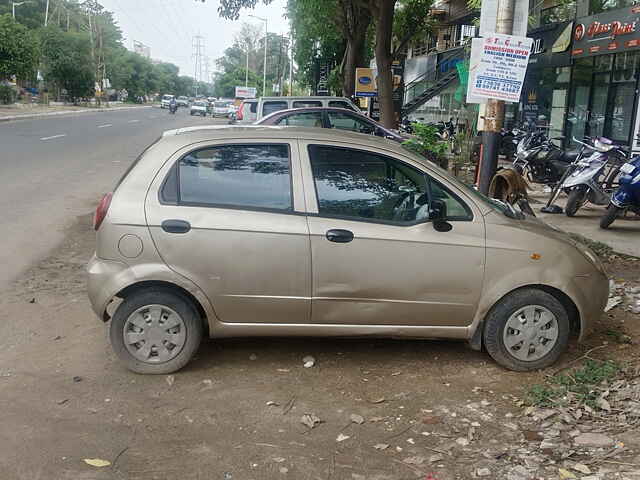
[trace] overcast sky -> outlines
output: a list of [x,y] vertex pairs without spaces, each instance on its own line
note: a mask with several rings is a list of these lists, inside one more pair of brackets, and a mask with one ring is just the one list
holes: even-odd
[[250,13],[268,19],[268,32],[289,33],[288,21],[284,17],[286,0],[275,0],[267,7],[260,2],[255,10],[242,10],[239,21],[232,21],[220,18],[217,12],[219,0],[206,0],[205,4],[199,0],[99,0],[105,9],[112,11],[124,35],[126,47],[131,50],[133,40],[139,41],[150,47],[152,58],[173,63],[179,66],[181,75],[194,76],[194,65],[192,44],[194,35],[201,34],[204,38],[205,53],[210,57],[210,72],[215,69],[215,59],[222,56],[224,49],[232,44],[234,33],[238,31],[243,21],[263,25],[259,20],[249,17]]

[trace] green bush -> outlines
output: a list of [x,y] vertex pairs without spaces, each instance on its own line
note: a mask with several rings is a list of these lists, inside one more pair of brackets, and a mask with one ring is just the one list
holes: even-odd
[[14,88],[8,85],[0,85],[0,104],[6,105],[15,103],[16,99],[16,92]]
[[446,169],[446,159],[445,155],[447,148],[447,143],[443,141],[438,134],[438,128],[432,125],[422,124],[417,122],[412,124],[414,133],[413,137],[403,142],[403,146],[416,153],[423,156]]

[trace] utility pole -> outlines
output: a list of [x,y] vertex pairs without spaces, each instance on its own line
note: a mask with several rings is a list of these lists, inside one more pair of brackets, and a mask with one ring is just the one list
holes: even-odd
[[290,49],[289,70],[289,96],[293,96],[292,88],[293,84],[293,32],[290,37]]
[[204,37],[199,34],[195,36],[194,35],[192,44],[193,48],[193,52],[192,57],[194,60],[194,67],[195,89],[195,95],[197,98],[198,92],[198,81],[200,81],[202,77],[202,68],[204,49]]
[[[492,99],[488,99],[485,108],[484,129],[482,133],[482,156],[480,165],[479,184],[479,191],[485,194],[488,193],[490,184],[496,172],[497,167],[500,137],[500,132],[503,125],[504,117],[504,101]],[[514,12],[516,0],[498,0],[496,27],[496,33],[512,35],[513,31]]]
[[48,23],[49,9],[50,0],[47,0],[46,2],[46,6],[44,23],[44,27],[47,27]]
[[246,42],[246,49],[247,47],[246,56],[246,60],[245,79],[245,87],[248,87],[248,82],[249,62],[249,53],[250,49],[249,46],[249,42]]

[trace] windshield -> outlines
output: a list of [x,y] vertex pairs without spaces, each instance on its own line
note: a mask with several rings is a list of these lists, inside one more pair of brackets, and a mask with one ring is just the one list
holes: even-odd
[[203,102],[195,102],[194,105],[197,106],[204,107],[207,105]]
[[164,95],[163,98],[163,100],[170,100],[174,98],[172,95]]
[[215,104],[214,104],[216,108],[226,108],[228,104],[225,102],[215,102]]

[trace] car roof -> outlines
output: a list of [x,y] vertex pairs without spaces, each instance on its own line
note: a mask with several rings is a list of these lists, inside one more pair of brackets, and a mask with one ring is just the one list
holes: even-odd
[[382,148],[406,154],[406,150],[397,142],[376,136],[342,130],[307,127],[293,127],[254,125],[233,126],[225,125],[205,125],[188,127],[165,131],[163,135],[163,141],[173,143],[179,148],[195,143],[211,140],[230,140],[237,139],[244,140],[248,139],[257,140],[294,140],[298,139],[350,143],[377,148]]

